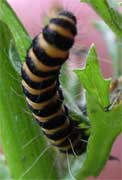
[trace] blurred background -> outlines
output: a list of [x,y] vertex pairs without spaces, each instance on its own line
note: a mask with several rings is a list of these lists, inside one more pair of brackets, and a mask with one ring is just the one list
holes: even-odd
[[[117,64],[120,57],[118,56],[119,46],[119,42],[111,31],[103,21],[97,15],[92,9],[92,8],[85,4],[83,4],[79,7],[80,11],[79,17],[81,24],[80,36],[77,41],[78,42],[76,48],[72,52],[72,60],[69,64],[71,68],[79,67],[83,66],[85,62],[85,58],[91,43],[95,43],[100,61],[102,72],[106,78],[111,76],[115,78],[118,76],[118,68]],[[19,1],[13,0],[8,0],[8,1],[32,38],[41,31],[43,22],[43,18],[51,7],[56,5],[56,1],[52,0],[47,0],[43,1],[39,0],[33,1],[28,0],[24,1],[24,0]],[[119,161],[108,161],[105,167],[100,176],[95,179],[102,180],[121,180],[122,178],[121,168],[122,168],[121,164],[122,160],[122,139],[120,135],[116,140],[113,146],[111,154],[119,159]],[[9,171],[7,167],[5,158],[3,154],[1,142],[0,143],[0,179],[6,179],[10,178]],[[71,1],[64,1],[60,2],[64,7],[69,8],[74,8],[72,4],[73,0]],[[112,0],[111,3],[117,9],[119,1]],[[92,180],[96,178],[89,178],[89,180]],[[121,7],[119,10],[121,11]]]

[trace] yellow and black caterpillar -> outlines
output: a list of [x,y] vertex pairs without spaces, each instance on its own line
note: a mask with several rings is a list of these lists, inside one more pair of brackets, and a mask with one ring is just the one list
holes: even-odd
[[42,128],[43,131],[53,146],[57,146],[60,151],[66,153],[72,154],[76,153],[77,155],[83,153],[86,149],[86,142],[81,140],[82,139],[87,140],[88,138],[86,134],[85,135],[85,130],[81,130],[76,122],[69,117],[68,109],[63,103],[63,97],[62,92],[60,88],[59,77],[60,69],[62,65],[68,58],[69,54],[69,50],[74,43],[74,38],[77,33],[76,23],[76,19],[74,15],[70,12],[66,11],[62,11],[56,17],[51,19],[48,24],[44,27],[42,32],[36,37],[34,39],[31,46],[28,51],[25,62],[22,67],[22,79],[23,77],[22,84],[23,90],[26,96],[26,99],[29,107],[33,113],[34,118],[36,119]]

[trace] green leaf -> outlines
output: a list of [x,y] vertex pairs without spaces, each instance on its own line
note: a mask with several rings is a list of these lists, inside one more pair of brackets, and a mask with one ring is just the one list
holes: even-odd
[[[61,180],[76,180],[75,176],[80,172],[83,165],[84,159],[85,161],[85,156],[86,154],[85,153],[83,154],[82,155],[77,157],[77,159],[75,156],[75,161],[71,164],[68,158],[67,156],[67,158],[68,168],[69,172],[66,177],[65,177]],[[83,180],[81,177],[80,180]]]
[[21,66],[22,64],[21,63],[19,54],[16,47],[14,39],[11,39],[11,43],[10,44],[8,54],[9,52],[9,58],[13,67],[16,71],[18,73],[21,75]]
[[114,73],[113,76],[116,80],[117,78],[117,77],[121,76],[122,72],[122,39],[115,36],[115,35],[107,25],[102,21],[97,21],[94,23],[97,29],[103,34],[103,38],[104,38],[107,44],[107,45],[111,58],[114,69]]
[[[99,104],[101,104],[102,108],[104,108],[108,106],[110,104],[109,100],[108,87],[109,89],[110,80],[103,80],[103,78],[102,76],[99,68],[99,64],[96,52],[93,44],[89,52],[87,59],[87,63],[85,68],[81,70],[82,69],[78,70],[75,71],[79,77],[83,77],[82,78],[82,80],[80,79],[83,85],[87,91],[91,94],[92,94],[97,97]],[[98,83],[99,82],[101,83]]]
[[[13,68],[10,61],[9,56],[9,50],[11,42],[13,39],[12,35],[7,25],[0,21],[0,136],[7,161],[9,167],[13,178],[16,179],[20,178],[29,179],[57,179],[56,168],[54,164],[53,154],[47,144],[43,135],[40,130],[40,128],[32,118],[31,114],[26,106],[23,95],[21,87],[21,82],[20,78]],[[54,167],[55,171],[52,171]],[[12,52],[15,54],[17,52]],[[48,168],[48,173],[46,172]]]
[[[88,142],[86,158],[81,171],[77,175],[77,179],[85,178],[89,176],[98,176],[105,164],[109,157],[112,146],[116,138],[120,133],[122,129],[121,130],[122,117],[121,119],[122,107],[122,103],[115,105],[114,105],[112,109],[108,111],[105,111],[105,107],[106,107],[110,104],[109,99],[109,80],[105,80],[100,73],[97,55],[94,46],[91,46],[87,59],[87,61],[85,69],[75,70],[75,71],[86,90],[87,107],[88,111],[88,115],[91,122],[91,126],[90,137]],[[96,162],[97,159],[97,164]]]
[[21,61],[23,61],[25,57],[27,48],[30,46],[31,41],[29,36],[19,20],[12,9],[9,5],[5,0],[1,0],[0,3],[0,20],[1,20],[6,23],[14,37],[14,38],[16,45]]
[[68,106],[69,110],[70,117],[71,117],[75,120],[79,122],[86,122],[86,124],[88,123],[88,119],[84,116],[81,110],[78,106],[77,100],[80,99],[82,93],[81,92],[81,86],[78,78],[74,73],[74,72],[72,73],[69,69],[68,64],[64,64],[61,70],[60,76],[60,80],[61,86],[63,90],[64,99],[64,103]]
[[114,7],[108,2],[110,1],[104,0],[81,0],[81,2],[85,2],[91,5],[93,8],[101,17],[105,22],[118,37],[122,37],[122,16],[119,12],[112,8]]

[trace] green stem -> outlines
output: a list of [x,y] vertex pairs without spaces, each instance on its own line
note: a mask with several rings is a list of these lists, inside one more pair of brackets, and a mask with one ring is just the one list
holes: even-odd
[[122,15],[112,7],[111,6],[108,2],[107,0],[81,0],[81,2],[85,2],[91,5],[93,8],[97,13],[105,22],[111,29],[116,35],[118,37],[122,37]]
[[31,40],[27,32],[22,24],[18,18],[13,10],[7,2],[8,1],[2,0],[0,2],[0,20],[1,20],[5,23],[6,23],[14,37],[14,38],[16,45],[21,61],[24,61],[26,53],[27,47],[29,47],[31,42]]

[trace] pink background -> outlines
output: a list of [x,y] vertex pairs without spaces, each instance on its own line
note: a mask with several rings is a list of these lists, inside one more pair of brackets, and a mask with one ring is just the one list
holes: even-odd
[[[98,54],[101,60],[101,65],[103,73],[105,77],[108,77],[112,75],[112,67],[109,54],[107,50],[107,47],[103,39],[101,34],[93,27],[92,23],[94,19],[99,19],[98,17],[92,9],[85,4],[81,6],[81,13],[80,18],[82,19],[82,23],[83,27],[82,32],[83,35],[82,40],[83,47],[85,47],[89,48],[90,44],[94,42],[96,45]],[[42,21],[41,16],[42,18],[43,11],[47,11],[47,10],[52,4],[52,0],[43,0],[45,1],[39,0],[34,1],[28,0],[23,0],[19,1],[15,0],[8,0],[8,1],[11,5],[31,36],[33,37],[41,31],[41,25]],[[122,179],[121,168],[122,170],[121,162],[119,161],[108,161],[105,167],[100,176],[95,179],[100,180],[120,180]],[[117,157],[121,160],[122,160],[122,153],[121,155],[122,145],[121,141],[122,139],[120,135],[115,142],[113,146],[111,154]],[[77,62],[74,66],[79,66],[81,62]],[[89,178],[89,180],[92,180],[96,178],[94,178]],[[97,164],[97,160],[95,160],[96,162]]]

